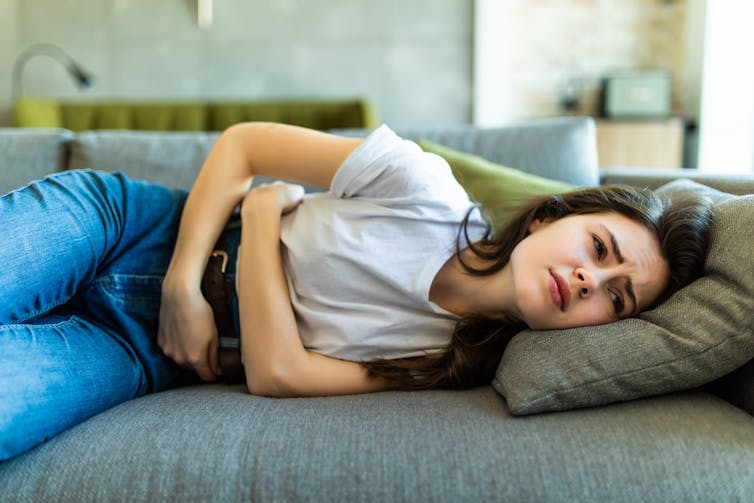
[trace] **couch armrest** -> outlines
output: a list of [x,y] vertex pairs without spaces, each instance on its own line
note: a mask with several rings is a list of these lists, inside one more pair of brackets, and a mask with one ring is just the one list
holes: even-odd
[[608,168],[600,170],[600,181],[601,185],[614,184],[625,184],[644,187],[655,188],[678,178],[687,178],[724,192],[740,195],[754,193],[754,173],[748,174],[716,174],[687,169],[672,169],[632,168]]
[[745,410],[754,416],[754,358],[747,364],[731,373],[709,384],[708,389],[717,395],[735,405]]

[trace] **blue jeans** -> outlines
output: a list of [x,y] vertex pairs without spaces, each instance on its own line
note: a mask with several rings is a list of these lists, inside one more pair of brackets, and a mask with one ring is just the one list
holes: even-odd
[[127,400],[170,387],[188,376],[185,372],[163,355],[156,343],[162,280],[170,260],[187,192],[127,178],[121,174],[84,171],[58,173],[0,198],[0,393],[0,460],[8,459],[27,450],[75,424]]

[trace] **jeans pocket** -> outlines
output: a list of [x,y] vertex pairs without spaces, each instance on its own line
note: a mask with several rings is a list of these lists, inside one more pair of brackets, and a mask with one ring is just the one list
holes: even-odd
[[143,307],[154,308],[155,304],[158,307],[161,300],[161,293],[163,276],[153,275],[115,274],[109,274],[109,275],[98,278],[97,281],[103,291],[110,297],[111,301],[118,303],[125,304],[133,308]]
[[99,276],[84,300],[89,315],[99,323],[108,327],[121,338],[136,354],[147,376],[150,390],[164,389],[172,384],[181,371],[169,358],[163,355],[157,344],[163,275],[141,275],[116,273]]

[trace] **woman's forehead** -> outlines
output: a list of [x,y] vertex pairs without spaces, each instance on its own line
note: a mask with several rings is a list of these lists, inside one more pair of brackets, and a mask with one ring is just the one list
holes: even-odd
[[651,304],[665,288],[669,277],[669,265],[663,255],[658,238],[652,231],[642,224],[622,214],[612,212],[608,214],[594,215],[598,218],[595,222],[609,237],[609,246],[625,269],[627,274],[631,279],[632,285],[641,308]]

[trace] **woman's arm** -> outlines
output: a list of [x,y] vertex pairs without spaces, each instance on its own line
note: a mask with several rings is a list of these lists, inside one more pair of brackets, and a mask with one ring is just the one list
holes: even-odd
[[253,394],[281,397],[349,394],[383,390],[390,387],[385,380],[368,378],[366,369],[357,363],[345,361],[306,351],[301,340],[291,303],[280,252],[280,215],[284,210],[279,187],[263,187],[253,191],[244,199],[241,214],[243,221],[239,265],[239,296],[241,333],[244,364],[248,389]]
[[212,380],[217,374],[217,335],[211,310],[200,291],[201,278],[210,252],[234,208],[239,204],[247,193],[253,177],[262,175],[328,187],[339,166],[362,140],[339,137],[299,127],[267,123],[245,123],[233,126],[222,133],[210,152],[189,195],[182,216],[175,248],[163,285],[158,342],[164,353],[180,364],[193,368],[203,380]]

